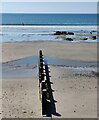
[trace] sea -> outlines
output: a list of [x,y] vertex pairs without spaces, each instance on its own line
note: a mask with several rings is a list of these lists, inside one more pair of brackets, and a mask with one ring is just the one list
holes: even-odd
[[[0,23],[0,42],[13,42],[32,41],[64,41],[63,37],[58,37],[53,34],[58,31],[63,31],[72,32],[75,34],[72,36],[64,36],[67,37],[74,39],[72,42],[97,42],[99,40],[94,40],[90,38],[90,34],[94,34],[95,36],[98,32],[99,33],[97,29],[97,14],[34,14],[16,13],[2,13],[0,15],[2,19],[2,20]],[[86,38],[87,36],[87,40],[82,41],[81,38]],[[65,41],[67,42],[71,42],[72,41]]]

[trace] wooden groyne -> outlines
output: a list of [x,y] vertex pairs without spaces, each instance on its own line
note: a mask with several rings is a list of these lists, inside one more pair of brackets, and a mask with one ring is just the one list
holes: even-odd
[[49,86],[48,77],[50,77],[46,74],[48,74],[48,70],[46,69],[46,65],[44,61],[44,57],[41,49],[39,52],[39,97],[41,101],[42,105],[42,115],[45,115],[47,111],[47,105],[49,100],[50,103],[50,93]]
[[57,114],[55,103],[58,101],[54,100],[53,94],[54,90],[52,90],[51,85],[52,84],[54,83],[52,81],[51,83],[50,77],[51,79],[50,72],[51,72],[46,60],[44,60],[44,58],[42,50],[40,50],[39,53],[39,97],[41,102],[42,108],[42,113],[43,117],[51,117],[52,119],[52,115],[54,115],[59,117],[62,115],[58,113]]

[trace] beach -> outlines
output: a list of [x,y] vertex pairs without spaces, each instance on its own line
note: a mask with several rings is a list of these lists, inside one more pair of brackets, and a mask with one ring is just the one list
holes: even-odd
[[43,50],[45,55],[51,56],[63,59],[71,60],[86,61],[97,61],[97,43],[76,43],[66,42],[60,41],[62,42],[57,41],[59,42],[49,41],[35,41],[31,42],[8,42],[2,43],[2,62],[5,62],[18,59],[23,58],[29,56],[38,55],[39,50],[41,49]]
[[[38,60],[37,58],[31,58],[34,56],[38,56],[39,54],[39,49],[43,50],[43,53],[46,57],[47,55],[47,59],[48,63],[50,61],[48,65],[50,69],[51,81],[53,83],[51,86],[53,90],[54,90],[53,95],[55,102],[56,114],[52,115],[53,118],[97,118],[97,73],[96,69],[97,65],[96,66],[97,58],[97,43],[93,43],[81,42],[76,43],[60,41],[56,42],[57,41],[34,41],[30,42],[3,42],[2,45],[2,60],[3,66],[2,91],[2,117],[5,118],[42,118],[41,111],[41,102],[39,99],[38,75],[38,62],[35,62],[35,59]],[[67,65],[66,65],[65,61],[69,61]],[[55,63],[51,62],[54,58],[54,62]],[[61,63],[60,65],[60,61],[63,61]],[[32,62],[33,59],[33,64]]]

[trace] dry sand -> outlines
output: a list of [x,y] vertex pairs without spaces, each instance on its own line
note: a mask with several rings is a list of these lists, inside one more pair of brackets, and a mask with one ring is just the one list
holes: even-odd
[[[62,67],[53,67],[52,65],[51,69],[51,73],[53,85],[52,87],[55,91],[54,93],[54,97],[57,102],[56,104],[56,108],[57,112],[61,114],[63,118],[96,118],[97,116],[97,77],[93,76],[87,76],[86,74],[82,75],[78,74],[78,75],[73,74],[73,72],[76,70],[69,69]],[[52,116],[55,117],[57,116]]]
[[[72,74],[77,72],[74,68],[74,70],[64,67],[50,65],[51,73],[51,81],[53,82],[52,87],[55,91],[53,92],[53,96],[56,101],[57,101],[55,104],[56,108],[56,112],[62,115],[58,118],[96,118],[97,116],[97,76],[96,76],[92,74],[88,75],[86,72],[83,76],[83,74]],[[37,74],[36,76],[25,78],[23,77],[19,78],[15,77],[11,78],[9,77],[7,78],[3,77],[2,86],[2,103],[2,111],[3,111],[2,115],[3,117],[12,118],[18,117],[22,118],[41,117],[41,104],[39,99],[38,88],[38,79]],[[33,55],[38,55],[39,48],[40,49],[44,50],[44,55],[53,56],[57,57],[58,58],[70,60],[85,61],[97,61],[97,44],[95,43],[83,43],[51,42],[23,42],[17,43],[3,43],[2,48],[3,63],[4,62],[10,61]],[[17,70],[14,65],[13,69]],[[59,116],[53,115],[53,117],[57,117]]]
[[3,87],[2,95],[3,93],[2,97],[3,101],[2,108],[3,112],[2,117],[11,118],[28,118],[41,117],[41,106],[40,102],[38,98],[38,84],[37,79],[33,78],[29,79],[23,78],[25,79],[11,79],[3,80],[2,89]]

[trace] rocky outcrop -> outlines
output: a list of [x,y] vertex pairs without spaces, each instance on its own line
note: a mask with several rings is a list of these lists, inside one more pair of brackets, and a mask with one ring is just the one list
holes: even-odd
[[61,31],[57,31],[53,34],[56,35],[74,35],[74,33],[72,32]]
[[79,40],[87,40],[89,38],[82,38]]
[[[59,39],[59,38],[63,40],[66,40],[66,41],[76,41],[77,40],[77,41],[85,41],[89,39],[91,39],[91,40],[96,40],[97,39],[98,34],[96,34],[95,32],[97,32],[97,31],[91,31],[90,34],[87,31],[86,33],[83,32],[83,33],[78,33],[78,34],[73,32],[68,32],[68,31],[56,31],[53,35],[56,35],[56,39]],[[94,33],[94,34],[93,33]],[[70,35],[70,36],[69,36]]]
[[53,34],[56,35],[67,35],[67,32],[63,31],[62,32],[60,31],[55,31],[57,32]]
[[96,35],[93,35],[92,38],[94,40],[96,40]]
[[71,38],[66,38],[67,41],[73,41],[73,39]]
[[74,35],[74,33],[72,32],[68,32],[68,35]]

